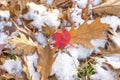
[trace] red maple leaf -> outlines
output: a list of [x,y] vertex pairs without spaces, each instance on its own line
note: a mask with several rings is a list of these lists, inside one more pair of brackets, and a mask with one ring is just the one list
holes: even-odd
[[55,42],[53,46],[56,47],[60,48],[64,48],[69,42],[71,37],[69,33],[66,29],[62,28],[60,32],[55,32],[52,36],[52,37]]

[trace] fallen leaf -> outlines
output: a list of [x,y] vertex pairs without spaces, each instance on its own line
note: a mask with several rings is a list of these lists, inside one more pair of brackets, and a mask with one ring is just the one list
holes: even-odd
[[34,19],[25,20],[27,19],[21,18],[23,24],[26,25],[30,24],[33,20]]
[[[38,54],[38,58],[39,56],[38,60],[38,64],[39,68],[38,71],[40,72],[41,76],[41,80],[47,80],[47,79],[50,74],[52,65],[56,57],[53,57],[54,54],[56,50],[56,48],[52,48],[52,50],[48,41],[48,45],[44,48],[40,45],[34,42],[30,37],[30,35],[26,36],[25,35],[23,32],[22,34],[19,30],[19,36],[14,36],[13,38],[9,39],[8,38],[8,43],[11,45],[16,45],[16,47],[13,51],[12,53],[17,54],[21,51],[25,52],[22,54],[24,55],[28,55],[26,54],[37,52]],[[27,68],[26,71],[27,73]],[[18,26],[17,27],[18,29]],[[24,67],[25,69],[25,66]]]
[[13,51],[12,53],[17,54],[21,51],[25,52],[24,53],[24,55],[29,54],[31,51],[31,53],[35,52],[37,48],[36,49],[37,45],[30,37],[27,38],[23,33],[19,33],[20,37],[18,37],[14,36],[13,38],[8,40],[9,44],[12,45],[16,45],[16,47]]
[[120,69],[116,69],[115,72],[116,70],[116,77],[115,75],[116,80],[120,80]]
[[6,44],[0,44],[0,54],[1,56],[1,51],[4,49],[5,45]]
[[71,1],[73,0],[54,0],[54,5],[60,8],[65,8],[63,9],[67,8],[72,7],[73,2]]
[[16,31],[16,27],[13,25],[11,26],[4,26],[4,31],[8,34],[6,35],[11,35],[12,33]]
[[49,27],[49,26],[45,24],[46,25],[42,27],[42,33],[47,37],[51,36],[55,31],[57,29],[54,27]]
[[9,0],[8,7],[9,7],[10,15],[11,18],[16,20],[18,18],[19,14],[22,14],[20,13],[24,14],[28,12],[28,7],[26,5],[27,3],[31,1],[32,0]]
[[90,24],[87,24],[87,21],[78,27],[78,29],[74,29],[74,27],[73,25],[70,31],[71,37],[70,44],[74,46],[79,45],[77,44],[82,44],[84,46],[88,48],[93,48],[94,47],[90,42],[91,39],[106,39],[106,38],[103,34],[104,31],[107,30],[109,25],[108,25],[104,23],[102,23],[100,22],[100,18],[96,18],[98,19],[94,19],[96,20]]
[[82,10],[82,14],[81,15],[82,19],[87,20],[89,18],[88,13],[88,9],[87,8],[83,8]]
[[69,42],[71,38],[70,34],[66,29],[62,28],[61,31],[53,33],[52,37],[55,42],[53,46],[56,47],[60,48],[64,48]]
[[18,78],[14,76],[11,74],[4,74],[3,76],[2,74],[0,80],[26,80],[23,78]]
[[106,0],[102,0],[102,3],[106,2]]
[[[40,71],[41,75],[41,80],[47,80],[49,76],[51,71],[52,65],[56,58],[56,55],[54,58],[53,55],[55,54],[56,48],[52,48],[52,50],[49,43],[49,41],[47,45],[43,50],[39,49],[39,46],[38,48],[38,55],[39,55],[38,63],[41,67]],[[42,54],[40,54],[39,53],[41,53],[42,50]]]
[[21,28],[12,20],[13,23],[17,30],[22,33],[26,35],[27,36],[28,36],[34,40],[35,40],[34,34],[35,33],[31,31],[27,26],[23,25],[23,28]]
[[49,80],[57,80],[56,76],[54,75],[52,76],[51,77],[50,75]]
[[102,4],[92,8],[93,12],[96,13],[101,16],[104,14],[112,15],[116,15],[116,16],[120,17],[120,0],[107,0],[106,2],[102,3]]
[[[9,6],[10,16],[11,18],[15,20],[16,19],[17,19],[20,13],[19,10],[18,10],[11,6]],[[17,6],[16,5],[16,7],[17,7]]]

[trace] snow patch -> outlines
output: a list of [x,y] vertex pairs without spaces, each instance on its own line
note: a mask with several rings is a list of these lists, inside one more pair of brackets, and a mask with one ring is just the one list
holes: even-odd
[[41,29],[42,26],[44,26],[44,23],[48,25],[49,27],[56,26],[54,27],[59,27],[60,23],[59,16],[60,13],[58,9],[47,10],[47,8],[46,7],[42,5],[38,5],[32,2],[30,2],[29,4],[28,2],[29,10],[25,15],[24,13],[23,18],[27,19],[30,20],[28,19],[33,19],[33,22],[32,23],[36,28]]
[[4,19],[8,20],[10,18],[10,14],[8,10],[4,11],[1,11],[0,9],[0,20],[4,20]]
[[22,77],[22,70],[23,72],[21,62],[20,60],[5,60],[5,61],[2,67],[10,74],[12,74],[18,77]]
[[35,34],[35,38],[38,43],[40,43],[44,48],[46,44],[46,39],[44,35],[40,32],[36,32]]
[[93,7],[94,6],[96,6],[100,4],[101,2],[102,4],[102,0],[92,0]]
[[82,9],[81,9],[76,6],[73,8],[71,8],[70,12],[70,16],[72,20],[75,24],[76,28],[77,27],[83,23],[84,21],[81,17]]
[[110,28],[112,28],[114,32],[118,29],[117,28],[120,24],[120,19],[116,16],[105,16],[101,18],[101,22],[104,23],[110,24]]
[[88,0],[72,0],[72,1],[77,3],[77,5],[81,8],[85,8],[87,5],[88,4]]
[[46,4],[48,5],[52,5],[54,1],[55,0],[47,0]]
[[40,80],[40,74],[39,73],[35,71],[35,67],[37,67],[37,61],[38,57],[37,53],[35,53],[30,55],[29,55],[25,57],[24,58],[27,63],[29,73],[32,78],[32,80]]
[[120,54],[108,54],[103,57],[107,60],[107,63],[111,64],[115,69],[119,69],[120,67]]
[[[106,65],[103,63],[105,60],[106,59],[101,59],[101,58],[97,60],[97,64],[95,66],[96,72],[98,72],[91,76],[91,78],[93,80],[115,80],[115,75],[117,74]],[[103,69],[103,67],[104,67],[104,68]],[[105,70],[105,68],[106,68],[106,69]]]
[[7,37],[8,39],[8,34],[7,36],[4,32],[0,32],[0,44],[5,44],[6,42]]
[[96,39],[92,39],[91,42],[95,47],[105,47],[105,45],[107,41],[108,40]]
[[10,17],[10,14],[8,10],[4,11],[1,11],[0,9],[0,31],[4,31],[3,28],[4,30],[4,26],[11,26],[13,24],[9,21],[8,21]]
[[70,54],[76,59],[84,59],[90,56],[92,53],[94,49],[90,49],[85,47],[81,45],[80,45],[77,47],[69,46],[67,49]]
[[57,57],[54,63],[53,63],[51,75],[55,74],[57,78],[57,80],[75,80],[75,79],[77,76],[77,71],[79,64],[78,60],[74,58],[63,52],[61,52],[63,53],[59,52]]

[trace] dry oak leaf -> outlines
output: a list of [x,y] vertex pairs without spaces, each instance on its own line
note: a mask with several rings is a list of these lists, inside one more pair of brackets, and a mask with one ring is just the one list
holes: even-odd
[[46,23],[42,28],[42,33],[47,37],[51,36],[56,30],[56,28],[54,27],[49,27]]
[[97,6],[92,8],[93,12],[96,13],[101,16],[104,14],[112,15],[116,15],[116,16],[120,17],[120,0],[109,0],[105,2],[100,5]]
[[38,52],[39,59],[38,60],[38,66],[42,67],[41,68],[39,72],[40,72],[41,76],[41,80],[47,80],[47,79],[50,74],[52,65],[56,57],[53,57],[54,54],[56,50],[56,48],[51,49],[50,46],[51,45],[48,45],[44,48],[43,48],[39,45],[33,42],[34,41],[30,38],[27,38],[23,33],[19,33],[20,35],[20,37],[18,37],[14,36],[13,38],[8,40],[9,44],[14,45],[16,45],[16,47],[13,51],[14,54],[18,54],[19,52],[19,51],[23,50],[24,52],[23,56],[24,55],[26,55],[30,53],[31,52],[32,53],[36,51]]
[[5,44],[0,44],[0,56],[1,54],[1,53],[5,46]]
[[70,44],[74,46],[78,46],[76,45],[81,44],[84,46],[88,48],[93,48],[94,47],[90,42],[91,39],[106,39],[106,36],[103,35],[103,32],[107,30],[109,27],[108,26],[110,25],[103,23],[100,22],[100,18],[98,18],[94,20],[91,24],[87,24],[87,21],[85,22],[76,29],[75,30],[73,25],[70,31],[71,37]]
[[13,38],[9,39],[8,40],[9,44],[12,45],[16,45],[16,47],[13,51],[14,54],[17,54],[21,51],[25,52],[24,53],[24,55],[26,55],[30,53],[31,52],[32,53],[36,51],[37,50],[37,46],[39,46],[29,37],[28,39],[23,33],[19,33],[20,37],[14,36]]
[[72,0],[54,0],[54,2],[53,6],[55,6],[59,8],[63,8],[64,9],[72,7],[73,3]]
[[42,51],[40,48],[38,48],[38,53],[41,53],[41,50],[42,52],[42,54],[38,54],[39,56],[38,60],[38,64],[39,64],[41,68],[40,71],[41,76],[41,80],[47,80],[50,74],[53,62],[55,61],[57,55],[54,57],[53,57],[57,48],[53,48],[51,49],[49,42],[48,43],[44,49],[43,47]]

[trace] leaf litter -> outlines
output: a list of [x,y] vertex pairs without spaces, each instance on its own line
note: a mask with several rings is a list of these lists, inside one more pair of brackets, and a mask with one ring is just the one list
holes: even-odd
[[[119,16],[120,18],[119,10],[120,4],[119,6],[120,1],[118,0],[61,0],[39,0],[41,1],[35,0],[1,0],[0,3],[0,32],[0,70],[1,80],[7,80],[11,79],[16,80],[74,80],[78,79],[87,80],[94,80],[98,79],[105,80],[119,80],[119,72],[120,66],[115,64],[119,64],[120,43],[119,42],[120,38],[120,34],[118,30],[119,26]],[[101,45],[97,46],[98,42]],[[104,39],[105,43],[102,43]]]

